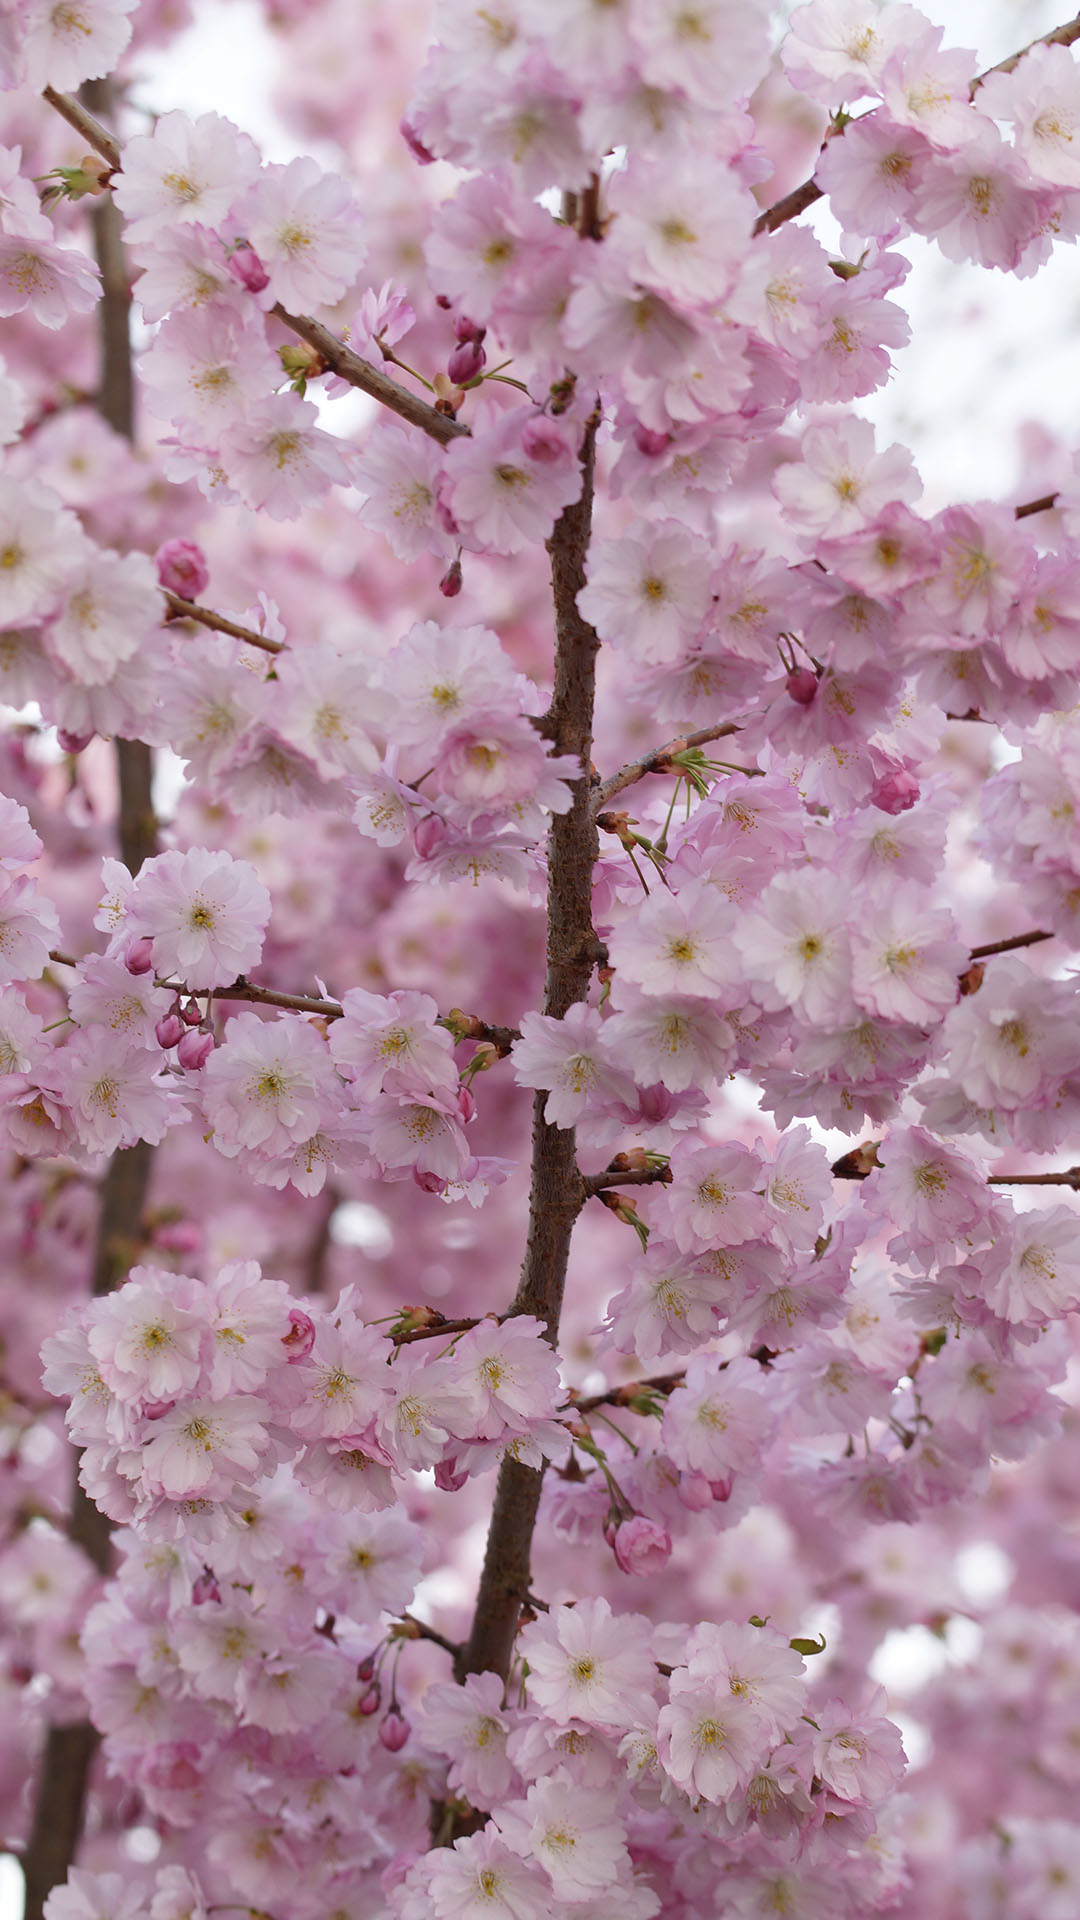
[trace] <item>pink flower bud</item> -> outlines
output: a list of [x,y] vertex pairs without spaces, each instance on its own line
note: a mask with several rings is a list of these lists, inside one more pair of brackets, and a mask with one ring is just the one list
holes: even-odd
[[463,583],[463,573],[460,559],[455,559],[439,582],[439,591],[445,597],[450,598],[455,597],[460,593]]
[[358,1698],[357,1705],[358,1711],[365,1717],[369,1717],[377,1711],[381,1704],[381,1689],[377,1682]]
[[411,1731],[410,1725],[396,1708],[391,1707],[380,1723],[378,1729],[378,1738],[383,1747],[391,1752],[399,1752],[407,1742]]
[[459,1087],[457,1098],[457,1105],[462,1124],[468,1125],[475,1116],[477,1110],[475,1098],[472,1094],[470,1089],[463,1085]]
[[153,1245],[169,1251],[185,1255],[198,1252],[203,1244],[203,1234],[199,1226],[193,1221],[177,1221],[163,1224],[155,1229],[153,1235]]
[[694,1471],[681,1473],[676,1488],[676,1492],[681,1503],[691,1512],[701,1512],[712,1504],[712,1492],[710,1484],[702,1473]]
[[433,164],[436,157],[422,142],[409,121],[403,117],[399,124],[399,130],[413,157],[422,165]]
[[192,1603],[197,1606],[211,1602],[221,1602],[220,1588],[212,1571],[204,1567],[203,1572],[194,1580],[192,1590]]
[[307,1313],[298,1308],[290,1308],[289,1313],[290,1330],[282,1339],[282,1344],[286,1347],[290,1364],[306,1358],[313,1348],[316,1330],[314,1321]]
[[269,276],[255,249],[245,240],[240,240],[227,259],[227,270],[234,279],[249,292],[257,294],[263,291],[269,284]]
[[214,1038],[211,1033],[190,1029],[182,1036],[177,1048],[177,1061],[186,1070],[197,1071],[202,1068],[215,1046]]
[[155,1028],[155,1035],[159,1045],[165,1050],[170,1050],[176,1046],[187,1030],[183,1021],[178,1013],[170,1012],[157,1022]]
[[148,936],[134,938],[128,945],[124,953],[124,964],[128,972],[134,976],[142,976],[152,971],[154,963],[153,952],[153,942]]
[[63,728],[57,728],[57,741],[63,752],[73,755],[80,753],[88,746],[95,736],[93,731],[82,733],[73,731]]
[[448,376],[455,386],[463,386],[477,377],[486,363],[486,354],[484,348],[474,338],[457,344],[450,354],[447,364]]
[[641,1575],[658,1572],[665,1566],[672,1552],[672,1542],[668,1531],[641,1514],[636,1514],[618,1525],[612,1543],[616,1564],[626,1574]]
[[635,425],[633,437],[635,448],[642,455],[648,457],[657,457],[665,451],[669,443],[670,436],[663,432],[649,429],[639,422]]
[[818,689],[818,679],[813,670],[806,668],[796,668],[787,674],[786,687],[789,697],[795,702],[803,706],[810,706],[816,697]]
[[412,1177],[414,1182],[423,1192],[441,1195],[445,1194],[447,1190],[447,1181],[441,1175],[429,1170],[422,1171],[414,1165],[412,1169]]
[[728,1474],[720,1478],[709,1482],[713,1500],[721,1505],[730,1499],[734,1482],[734,1475]]
[[187,1026],[192,1027],[200,1025],[202,1020],[202,1012],[197,1003],[194,999],[189,999],[186,1004],[181,1007],[180,1011],[182,1019]]
[[553,421],[544,416],[540,415],[529,420],[522,429],[521,444],[526,457],[540,465],[552,466],[566,463],[572,455],[571,444],[562,429]]
[[356,1676],[359,1681],[367,1683],[373,1679],[376,1668],[375,1654],[371,1654],[358,1662]]
[[440,1461],[434,1468],[434,1479],[436,1487],[443,1492],[458,1492],[467,1482],[468,1472],[457,1468],[456,1459]]
[[415,827],[413,837],[416,854],[421,859],[431,858],[444,844],[448,837],[448,830],[445,823],[435,815],[426,815]]
[[196,543],[185,539],[177,538],[166,542],[157,551],[154,557],[160,583],[166,589],[190,601],[196,600],[209,583],[209,570],[204,553]]
[[889,770],[876,779],[870,794],[871,804],[891,815],[896,815],[913,806],[920,796],[919,782],[912,773],[901,767]]
[[460,314],[455,317],[454,328],[456,342],[463,343],[470,341],[482,342],[486,334],[486,328],[480,325],[464,314]]

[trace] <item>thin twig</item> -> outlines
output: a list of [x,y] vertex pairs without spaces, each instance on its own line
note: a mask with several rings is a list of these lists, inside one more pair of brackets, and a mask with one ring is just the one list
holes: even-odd
[[1017,506],[1014,510],[1014,517],[1019,520],[1053,509],[1060,497],[1058,493],[1054,492],[1029,501]]
[[352,386],[364,392],[442,445],[471,433],[469,427],[412,394],[355,353],[319,322],[308,316],[294,316],[279,303],[272,308],[273,316],[313,347],[327,367]]
[[666,1395],[682,1384],[685,1378],[685,1370],[633,1381],[588,1396],[571,1395],[559,1412],[574,1411],[584,1415],[606,1405],[633,1409],[633,1402],[649,1395]]
[[245,627],[214,611],[193,603],[163,587],[162,591],[168,610],[168,622],[183,619],[195,622],[211,630],[225,634],[272,654],[278,654],[286,650],[284,643]]
[[615,1188],[671,1184],[673,1177],[670,1166],[664,1165],[639,1168],[610,1168],[596,1174],[581,1176],[587,1197],[596,1196],[609,1189]]
[[345,1010],[337,1001],[281,991],[256,985],[245,979],[240,979],[228,986],[214,989],[214,1000],[236,1000],[304,1013],[311,1013],[330,1019],[342,1018]]
[[47,85],[43,90],[43,97],[109,165],[115,171],[121,170],[122,152],[120,145],[101,123],[76,98]]
[[650,774],[676,771],[669,764],[673,755],[731,736],[741,730],[740,722],[726,721],[684,735],[654,749],[639,759],[625,765],[593,790],[594,812],[602,811],[610,798]]
[[461,1651],[460,1645],[452,1641],[437,1630],[406,1611],[400,1617],[409,1631],[401,1637],[412,1639],[425,1639],[437,1645],[456,1659]]
[[1054,938],[1054,933],[1043,930],[1036,930],[973,947],[969,953],[972,961],[1024,948]]
[[[802,213],[825,195],[812,176],[764,211],[754,223],[753,233],[771,232]],[[1011,72],[1032,48],[1039,45],[1070,45],[1080,38],[1080,16],[1073,20],[1040,36],[1016,53],[997,63],[971,82],[970,93],[971,98],[991,74]],[[842,124],[831,124],[826,133],[821,152],[833,138],[842,137],[847,125],[863,120],[879,109],[875,108]]]

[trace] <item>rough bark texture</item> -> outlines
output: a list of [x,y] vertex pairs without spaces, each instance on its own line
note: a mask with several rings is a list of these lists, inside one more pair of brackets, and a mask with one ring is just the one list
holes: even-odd
[[[557,752],[578,755],[583,767],[570,811],[553,819],[548,845],[547,965],[544,1012],[558,1018],[587,995],[598,947],[591,920],[592,873],[598,850],[590,774],[597,635],[577,612],[576,595],[585,583],[585,563],[591,523],[595,423],[589,423],[582,448],[583,487],[579,500],[562,513],[549,542],[556,621],[555,689],[544,729]],[[508,1673],[522,1601],[530,1589],[530,1554],[543,1474],[507,1460],[500,1471],[471,1633],[457,1664],[458,1677],[484,1670]],[[547,1094],[539,1093],[534,1103],[528,1240],[512,1313],[533,1315],[545,1323],[549,1340],[556,1339],[573,1228],[586,1196],[577,1166],[575,1132],[549,1126],[542,1116]]]
[[[83,1827],[90,1772],[100,1737],[88,1722],[49,1726],[42,1756],[31,1834],[22,1858],[26,1887],[24,1920],[39,1920],[50,1890],[65,1879],[76,1858]],[[131,297],[123,248],[121,215],[109,196],[95,205],[92,216],[95,249],[103,280],[103,296],[98,308],[102,368],[97,408],[109,425],[130,440],[134,430],[134,393],[129,324]],[[152,1162],[152,1147],[141,1142],[113,1154],[100,1188],[100,1213],[90,1282],[93,1295],[107,1293],[123,1279],[139,1252],[142,1220]],[[133,873],[157,850],[157,827],[151,795],[152,755],[142,742],[116,742],[119,853]],[[103,1575],[109,1570],[111,1525],[75,1481],[69,1533]],[[109,115],[109,82],[87,83],[83,91],[86,107],[95,113]]]

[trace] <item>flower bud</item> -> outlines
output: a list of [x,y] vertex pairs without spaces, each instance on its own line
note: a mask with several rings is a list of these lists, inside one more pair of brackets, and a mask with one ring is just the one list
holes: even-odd
[[639,422],[635,425],[633,437],[635,448],[642,455],[648,457],[657,457],[665,451],[669,443],[670,437],[667,433],[649,429]]
[[642,1514],[635,1514],[618,1525],[611,1543],[617,1565],[625,1574],[640,1575],[661,1571],[672,1553],[672,1542],[668,1531]]
[[818,691],[818,677],[810,668],[796,668],[788,673],[786,679],[786,687],[789,697],[799,705],[808,706],[813,703]]
[[465,1485],[468,1478],[467,1471],[459,1470],[455,1459],[441,1461],[434,1467],[434,1479],[436,1487],[443,1492],[457,1492]]
[[152,971],[154,964],[152,939],[145,936],[133,938],[128,944],[124,953],[124,965],[130,974],[137,977],[144,975]]
[[178,538],[167,541],[159,547],[153,558],[162,587],[190,601],[195,600],[205,591],[209,581],[209,570],[203,550],[195,543],[185,539]]
[[395,1707],[391,1707],[380,1723],[378,1729],[378,1739],[385,1749],[395,1753],[400,1751],[407,1742],[411,1731],[410,1724]]
[[477,1110],[475,1099],[470,1089],[463,1085],[458,1088],[457,1103],[460,1118],[463,1125],[468,1125],[475,1116]]
[[414,1166],[411,1171],[414,1182],[423,1192],[435,1194],[442,1196],[447,1192],[447,1182],[444,1177],[430,1170],[421,1171],[418,1167]]
[[157,1022],[155,1028],[155,1036],[160,1047],[167,1051],[175,1047],[187,1030],[183,1021],[177,1012],[170,1012]]
[[712,1492],[710,1484],[701,1472],[692,1471],[681,1473],[675,1490],[682,1505],[692,1512],[701,1512],[712,1504]]
[[201,1010],[194,999],[189,999],[185,1005],[180,1008],[181,1018],[187,1026],[191,1027],[200,1025],[203,1017]]
[[365,1717],[369,1717],[379,1710],[381,1703],[381,1688],[377,1682],[361,1695],[357,1702],[357,1709]]
[[423,143],[409,121],[404,117],[399,123],[399,130],[409,150],[420,165],[434,164],[436,157]]
[[63,752],[68,754],[75,755],[83,751],[95,737],[94,731],[84,732],[77,732],[63,728],[57,728],[57,741]]
[[215,1046],[214,1038],[211,1033],[193,1029],[189,1029],[183,1036],[177,1047],[177,1061],[186,1070],[197,1071],[202,1068]]
[[358,1681],[370,1683],[374,1677],[376,1669],[376,1662],[375,1655],[371,1654],[358,1662],[356,1676]]
[[437,816],[432,814],[426,816],[416,824],[413,835],[414,845],[417,856],[421,859],[431,858],[445,843],[449,836],[446,824]]
[[199,1251],[203,1243],[202,1230],[192,1221],[166,1222],[155,1228],[152,1237],[154,1246],[183,1255],[188,1255]]
[[461,561],[457,557],[453,562],[439,582],[439,591],[445,597],[450,598],[455,597],[460,593],[463,583],[463,575]]
[[212,1571],[205,1566],[203,1572],[193,1581],[192,1594],[192,1603],[196,1606],[210,1602],[221,1602],[220,1588]]
[[920,796],[920,786],[915,776],[905,768],[899,767],[887,771],[876,780],[869,796],[871,804],[890,815],[896,815],[913,806]]
[[227,270],[234,279],[249,292],[257,294],[268,288],[270,278],[255,249],[245,240],[239,240],[229,255],[227,262]]
[[447,363],[447,375],[455,387],[464,386],[478,376],[486,363],[486,352],[477,340],[471,339],[460,343],[452,350]]
[[307,1313],[298,1308],[291,1308],[289,1312],[290,1331],[281,1339],[287,1350],[290,1365],[305,1358],[313,1348],[316,1330],[314,1321]]
[[529,459],[540,465],[552,466],[564,463],[570,459],[572,451],[569,441],[561,429],[551,420],[541,414],[527,421],[522,430],[521,441],[523,451]]

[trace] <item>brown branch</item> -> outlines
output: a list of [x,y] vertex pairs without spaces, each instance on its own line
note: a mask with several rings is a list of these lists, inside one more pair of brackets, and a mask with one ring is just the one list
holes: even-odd
[[408,1612],[404,1612],[400,1617],[404,1630],[396,1636],[402,1639],[424,1639],[440,1647],[456,1659],[460,1655],[461,1649],[459,1644],[452,1641],[437,1630]]
[[1054,492],[1022,504],[1014,508],[1014,517],[1019,520],[1053,509],[1059,498],[1059,494]]
[[670,764],[673,755],[733,735],[741,730],[740,723],[725,721],[676,738],[654,749],[639,759],[625,765],[614,774],[593,789],[594,812],[602,811],[612,797],[650,774],[663,774],[681,771]]
[[[812,176],[764,211],[754,223],[753,233],[772,232],[807,209],[825,196]],[[1080,16],[1073,20],[1038,37],[1022,49],[988,69],[971,82],[969,97],[973,98],[979,87],[994,73],[1009,73],[1035,46],[1056,44],[1067,46],[1080,39]],[[822,144],[822,153],[829,141],[843,135],[849,121],[829,126]],[[850,117],[856,121],[864,119],[879,109],[873,108],[866,113]]]
[[[481,1323],[484,1316],[465,1317],[457,1319],[447,1319],[433,1309],[424,1309],[433,1316],[430,1323],[406,1327],[403,1331],[392,1333],[389,1337],[395,1346],[403,1346],[431,1338],[453,1336],[470,1330]],[[493,1316],[498,1320],[507,1316]]]
[[166,624],[179,620],[189,620],[272,654],[278,654],[286,650],[285,644],[245,627],[214,611],[188,601],[163,587],[162,592],[168,610]]
[[988,1185],[1068,1186],[1074,1191],[1080,1191],[1080,1165],[1064,1170],[1033,1173],[998,1174],[988,1176]]
[[575,1411],[583,1415],[608,1405],[633,1410],[633,1403],[644,1396],[668,1394],[683,1383],[686,1372],[680,1371],[633,1381],[587,1396],[572,1395],[559,1411]]
[[[585,564],[591,528],[596,419],[587,426],[581,449],[582,489],[579,499],[563,511],[549,540],[556,629],[554,693],[547,717],[556,752],[572,754],[586,770],[590,759],[598,636],[577,610],[577,596],[585,584]],[[543,1473],[506,1459],[500,1471],[469,1641],[454,1668],[458,1678],[484,1670],[508,1674],[523,1594],[531,1591],[531,1548]],[[572,808],[552,821],[548,844],[547,968],[543,1012],[559,1019],[588,993],[597,943],[591,920],[592,873],[599,849],[589,777],[585,773],[572,786]],[[573,1227],[585,1201],[585,1187],[577,1168],[574,1130],[551,1126],[544,1120],[545,1091],[535,1096],[528,1238],[512,1314],[532,1314],[544,1322],[549,1340],[556,1340]]]
[[[91,148],[104,158],[114,171],[120,170],[122,157],[121,146],[95,116],[79,101],[70,95],[45,86],[42,97],[75,129]],[[87,90],[95,83],[87,83]]]
[[1054,938],[1052,931],[1036,930],[973,947],[969,953],[972,961],[1023,948]]
[[636,1186],[646,1186],[656,1184],[667,1185],[672,1183],[673,1176],[670,1167],[665,1164],[660,1166],[651,1166],[640,1168],[609,1168],[597,1174],[583,1176],[583,1184],[588,1197],[597,1196],[609,1189]]
[[444,446],[456,438],[469,435],[470,428],[408,391],[352,351],[322,324],[311,317],[290,315],[279,302],[272,309],[274,316],[315,349],[328,368],[352,386],[364,392]]
[[[88,1721],[49,1725],[40,1764],[31,1832],[22,1862],[25,1879],[25,1920],[39,1920],[52,1887],[65,1879],[76,1858],[83,1826],[91,1767],[100,1736]],[[134,434],[134,390],[130,335],[130,285],[123,247],[121,214],[109,196],[93,206],[92,223],[103,288],[98,314],[102,373],[96,404],[107,424],[130,441]],[[100,1186],[100,1208],[90,1281],[93,1295],[105,1294],[121,1281],[139,1253],[153,1150],[145,1141],[115,1151]],[[157,825],[152,802],[152,755],[143,742],[118,740],[115,746],[119,792],[117,824],[120,856],[133,874],[157,849]],[[68,1533],[102,1575],[109,1570],[111,1525],[75,1479]],[[86,107],[47,88],[45,96],[113,166],[119,164],[119,150]],[[108,81],[88,82],[83,92],[90,105],[108,114],[112,98]],[[57,964],[68,964],[67,956],[56,954]]]
[[311,1013],[330,1019],[342,1018],[344,1014],[343,1006],[336,1001],[259,986],[241,977],[229,986],[213,989],[213,1000],[236,1000],[305,1013]]

